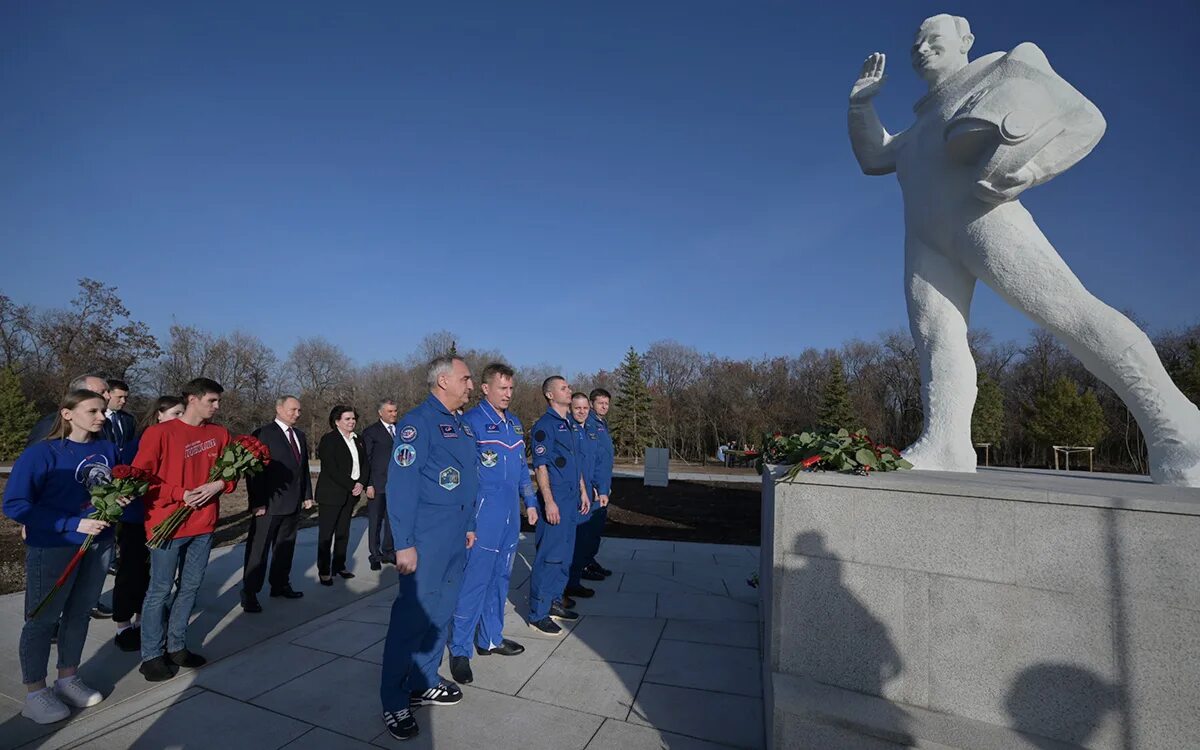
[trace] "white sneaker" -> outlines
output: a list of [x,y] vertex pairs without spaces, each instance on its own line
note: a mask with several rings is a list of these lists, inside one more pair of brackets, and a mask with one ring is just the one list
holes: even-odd
[[46,688],[35,692],[27,694],[22,712],[23,716],[30,719],[39,724],[49,724],[64,720],[70,716],[70,709],[58,698],[51,688]]
[[64,703],[80,708],[86,708],[96,705],[104,700],[102,693],[86,685],[77,674],[67,678],[56,680],[54,684],[54,690]]

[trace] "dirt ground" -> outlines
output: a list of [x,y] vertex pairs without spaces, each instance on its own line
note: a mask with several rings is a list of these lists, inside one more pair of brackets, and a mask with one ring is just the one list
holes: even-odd
[[[755,545],[760,544],[760,492],[754,485],[672,481],[667,488],[644,487],[641,479],[616,478],[614,482],[605,535],[613,537]],[[0,516],[0,594],[24,590],[24,546],[18,524]],[[221,499],[221,515],[216,532],[215,546],[237,544],[245,539],[250,518],[245,491],[240,489]],[[317,525],[317,510],[302,511],[301,528]],[[359,502],[354,516],[366,515],[365,502]],[[744,469],[726,470],[722,473],[746,473]],[[0,493],[7,479],[0,476]]]

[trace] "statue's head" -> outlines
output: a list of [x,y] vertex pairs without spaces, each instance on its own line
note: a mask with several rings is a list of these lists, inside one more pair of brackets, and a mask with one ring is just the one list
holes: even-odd
[[968,64],[968,53],[974,40],[967,20],[963,17],[940,14],[925,19],[917,31],[911,51],[912,64],[917,73],[932,87]]

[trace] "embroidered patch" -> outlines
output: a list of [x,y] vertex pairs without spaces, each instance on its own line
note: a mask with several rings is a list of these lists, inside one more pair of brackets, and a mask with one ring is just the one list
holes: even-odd
[[496,451],[488,449],[481,454],[481,461],[483,466],[490,468],[496,466],[498,461],[498,455]]
[[559,423],[558,426],[558,431],[569,431],[570,428],[569,428],[567,424],[563,423]]
[[485,427],[485,433],[499,433],[499,425],[495,424],[487,424]]
[[547,438],[545,431],[540,429],[535,432],[534,436],[535,440],[539,441],[543,441]]
[[556,467],[560,468],[564,468],[567,462],[565,457],[560,456],[555,459],[554,463]]
[[589,439],[595,440],[599,439],[597,433],[593,432],[589,432],[588,435]]
[[546,452],[546,445],[537,445],[533,451],[538,455],[544,455]]
[[462,431],[469,437],[475,437],[469,425],[464,422],[461,426]]
[[524,434],[523,428],[520,424],[516,424],[513,429],[514,429],[515,434],[520,435]]
[[414,446],[408,443],[402,443],[396,447],[393,453],[393,458],[396,464],[401,467],[407,467],[414,463],[416,456],[416,450]]
[[439,424],[439,428],[444,439],[445,438],[457,438],[458,436],[453,425],[447,424]]
[[405,442],[411,442],[416,438],[418,433],[416,427],[407,424],[406,426],[402,427],[398,434],[401,440]]
[[460,483],[460,473],[456,468],[448,467],[439,474],[439,484],[443,489],[450,490],[454,490]]

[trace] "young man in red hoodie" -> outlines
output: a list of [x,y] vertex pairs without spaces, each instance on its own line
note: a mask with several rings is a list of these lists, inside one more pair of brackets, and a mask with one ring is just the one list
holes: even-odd
[[[180,667],[199,668],[207,659],[187,649],[186,634],[196,595],[204,577],[219,512],[218,496],[232,491],[234,482],[209,481],[210,471],[232,437],[225,428],[210,422],[217,412],[223,388],[210,378],[195,378],[184,387],[185,411],[181,418],[153,425],[143,433],[133,465],[155,475],[145,499],[147,536],[173,512],[185,504],[195,510],[163,549],[150,549],[151,579],[142,610],[141,659],[140,671],[150,682],[170,679]],[[178,570],[179,590],[172,594]]]

